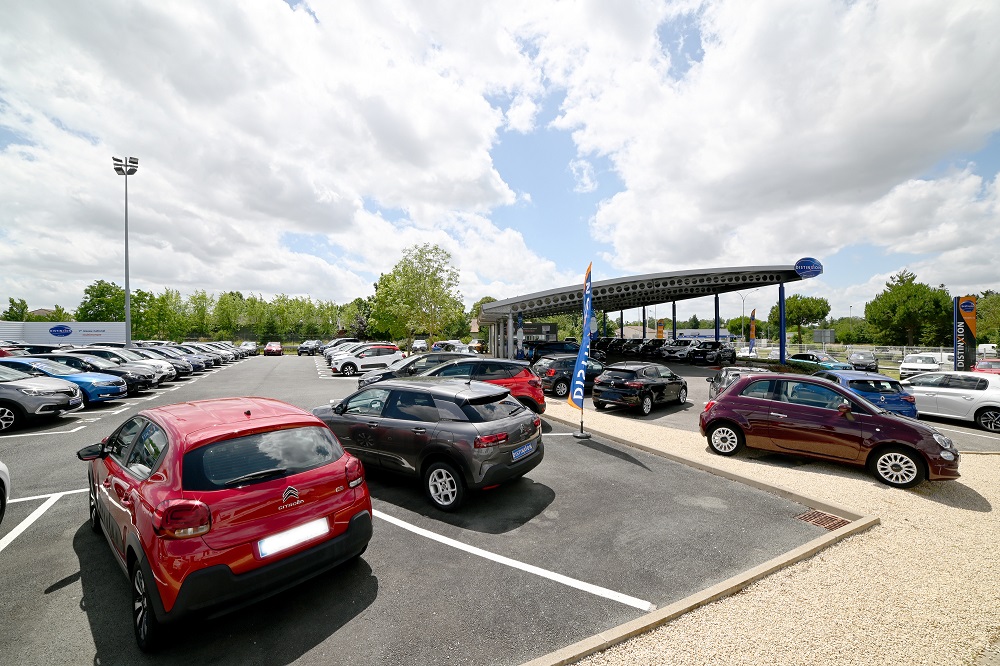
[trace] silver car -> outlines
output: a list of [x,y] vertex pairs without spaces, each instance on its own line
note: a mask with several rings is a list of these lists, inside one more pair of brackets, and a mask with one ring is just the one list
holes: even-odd
[[11,368],[0,366],[0,432],[13,429],[29,418],[53,417],[66,413],[82,409],[84,405],[83,398],[79,388],[71,382],[61,379],[49,377],[35,377]]
[[946,372],[931,372],[917,375],[901,382],[915,398],[918,414],[973,421],[980,427],[991,432],[1000,433],[1000,375],[951,371]]

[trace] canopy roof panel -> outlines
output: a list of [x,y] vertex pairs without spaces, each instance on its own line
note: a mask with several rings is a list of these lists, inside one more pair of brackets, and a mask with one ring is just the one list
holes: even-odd
[[[629,309],[796,281],[803,279],[796,271],[795,265],[778,266],[732,267],[657,273],[592,282],[593,310],[598,311],[611,311]],[[520,313],[526,319],[582,311],[583,288],[582,284],[539,292],[484,304],[481,309],[480,323],[494,323],[508,316],[515,316]]]

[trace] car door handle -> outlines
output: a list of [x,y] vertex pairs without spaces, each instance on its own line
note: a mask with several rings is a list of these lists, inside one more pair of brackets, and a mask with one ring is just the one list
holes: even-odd
[[426,432],[426,428],[418,427],[414,427],[416,428],[412,428],[412,432],[419,434],[422,434]]
[[964,400],[969,401],[973,401],[974,399],[973,397],[967,396],[962,396]]
[[367,424],[369,428],[375,428],[379,426],[378,422],[368,422]]
[[924,393],[925,396],[930,397],[935,397],[936,395],[936,393]]
[[773,412],[771,412],[770,415],[773,416],[780,418],[787,418],[787,415],[779,413]]

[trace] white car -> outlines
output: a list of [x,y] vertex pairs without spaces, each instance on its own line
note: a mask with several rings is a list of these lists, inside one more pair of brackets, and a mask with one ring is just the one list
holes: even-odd
[[928,415],[976,422],[979,427],[994,433],[1000,433],[1000,375],[994,374],[948,371],[926,373],[915,376],[900,382],[914,396],[918,413],[922,415]]
[[424,351],[424,352],[428,351],[428,345],[426,340],[414,340],[411,346],[411,351],[415,352]]
[[5,511],[6,505],[10,499],[10,491],[11,487],[9,471],[7,467],[0,461],[0,523],[2,523]]
[[350,355],[331,358],[331,371],[346,376],[352,376],[358,373],[386,367],[397,360],[403,358],[403,354],[395,344],[372,344],[358,349]]
[[747,346],[740,348],[737,353],[737,356],[743,358],[758,358],[758,351],[756,347],[752,350]]
[[924,373],[950,369],[950,367],[942,364],[941,359],[929,353],[918,353],[905,356],[900,366],[899,371],[900,379],[906,379],[913,376]]

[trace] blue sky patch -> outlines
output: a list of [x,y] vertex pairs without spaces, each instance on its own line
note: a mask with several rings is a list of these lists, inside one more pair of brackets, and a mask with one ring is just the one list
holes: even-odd
[[701,62],[704,57],[704,51],[702,47],[700,28],[700,14],[687,14],[661,24],[657,31],[658,37],[663,50],[671,59],[671,74],[680,79],[689,71],[693,63]]

